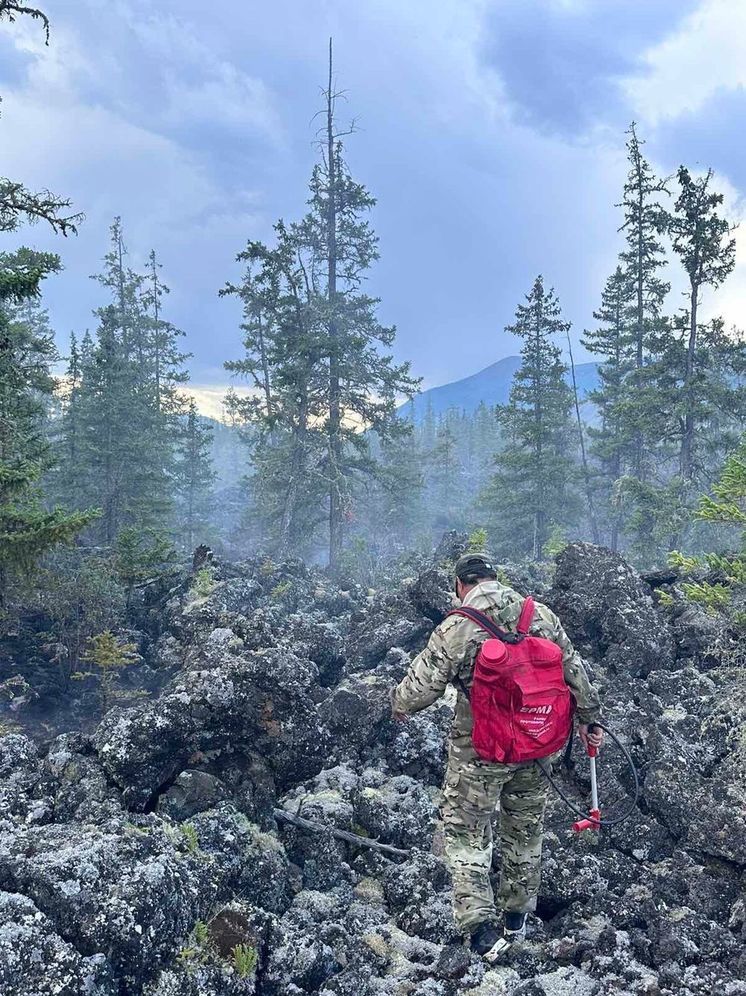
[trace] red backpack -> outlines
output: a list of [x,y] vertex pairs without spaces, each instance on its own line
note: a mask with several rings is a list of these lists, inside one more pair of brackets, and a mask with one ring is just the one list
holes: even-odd
[[476,753],[487,762],[516,763],[529,761],[547,756],[562,748],[572,732],[574,700],[564,678],[562,649],[550,640],[528,635],[535,609],[533,598],[526,597],[515,633],[502,631],[486,614],[466,605],[447,614],[469,618],[492,637],[483,642],[476,657],[470,694],[462,687],[470,702],[473,719],[472,741]]

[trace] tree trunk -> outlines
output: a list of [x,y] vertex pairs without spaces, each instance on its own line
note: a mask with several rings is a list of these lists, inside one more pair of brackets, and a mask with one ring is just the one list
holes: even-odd
[[596,545],[600,545],[600,539],[594,504],[584,438],[584,434],[580,411],[574,361],[569,332],[567,336],[571,369],[574,403],[576,413],[580,447],[588,511],[593,540]]
[[685,415],[680,454],[680,470],[682,478],[687,481],[691,481],[693,476],[693,455],[694,421],[692,381],[693,381],[697,340],[697,310],[698,286],[692,282],[690,300],[690,327],[686,361],[684,385]]
[[341,551],[341,517],[342,513],[340,480],[341,446],[340,428],[341,424],[340,397],[339,352],[337,317],[337,283],[336,209],[337,203],[334,129],[333,70],[332,39],[329,39],[329,68],[327,98],[327,156],[328,160],[327,213],[327,248],[329,327],[329,422],[328,426],[329,488],[329,566],[333,571],[337,568]]
[[[615,313],[615,352],[616,382],[615,389],[617,402],[621,381],[621,353],[622,319],[620,301],[620,293],[618,289],[616,298]],[[621,476],[622,466],[620,447],[619,418],[618,413],[613,422],[614,454],[611,464],[610,473],[612,483],[612,489]],[[620,525],[618,516],[612,507],[611,514],[610,547],[614,552],[618,552]]]
[[260,351],[260,358],[262,369],[263,391],[264,389],[266,407],[268,416],[272,418],[273,410],[270,374],[262,321],[261,312],[260,310],[257,317],[258,321],[258,327]]
[[124,286],[124,279],[123,258],[124,252],[121,232],[121,228],[117,227],[117,268],[118,294],[120,317],[120,325],[122,336],[122,340],[124,355],[128,360],[130,347],[129,336],[127,331],[126,308]]
[[[638,175],[639,194],[638,199],[638,213],[636,292],[637,296],[636,315],[636,354],[637,386],[639,390],[641,377],[640,373],[644,362],[644,297],[643,290],[644,276],[643,261],[644,257],[643,226],[642,220],[644,207],[644,198],[642,186],[642,177]],[[634,474],[638,479],[643,480],[644,474],[643,441],[642,435],[639,429],[635,433],[634,454]]]
[[541,390],[542,386],[541,369],[541,328],[543,317],[541,302],[539,300],[536,311],[535,334],[534,400],[535,448],[535,488],[537,505],[535,510],[534,523],[534,559],[540,559],[547,539],[546,530],[546,509],[542,503],[545,492],[543,477],[543,414]]
[[160,330],[159,311],[158,286],[155,251],[153,251],[151,255],[153,287],[154,329],[155,377],[155,396],[156,410],[160,413],[161,405],[160,399],[161,389],[160,366]]
[[306,478],[308,406],[307,397],[304,396],[299,408],[298,423],[293,430],[293,450],[288,477],[288,486],[285,493],[278,540],[278,553],[283,559],[293,552],[292,546],[296,538],[294,531],[301,487]]

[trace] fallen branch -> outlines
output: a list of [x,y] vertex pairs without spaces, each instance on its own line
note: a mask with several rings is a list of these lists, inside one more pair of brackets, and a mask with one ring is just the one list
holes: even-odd
[[360,846],[401,857],[407,857],[410,852],[390,845],[384,844],[372,839],[324,824],[315,823],[281,808],[275,808],[274,815],[277,820],[283,821],[313,833],[329,833],[337,839]]

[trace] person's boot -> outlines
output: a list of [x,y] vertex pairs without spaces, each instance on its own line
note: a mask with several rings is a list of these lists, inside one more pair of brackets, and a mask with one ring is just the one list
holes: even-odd
[[495,922],[487,921],[477,926],[471,933],[470,942],[472,949],[490,963],[496,962],[507,948],[503,934]]
[[526,939],[526,929],[527,913],[523,912],[515,912],[509,911],[505,913],[504,934],[505,939],[511,944]]

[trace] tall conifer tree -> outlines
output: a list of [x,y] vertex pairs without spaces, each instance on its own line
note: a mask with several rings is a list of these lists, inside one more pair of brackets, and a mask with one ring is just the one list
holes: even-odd
[[227,286],[223,292],[240,294],[244,304],[245,359],[226,363],[227,368],[250,378],[261,394],[241,404],[244,419],[261,427],[254,454],[255,480],[262,490],[254,507],[265,522],[269,540],[279,551],[306,542],[319,531],[320,515],[326,518],[329,562],[333,571],[339,562],[345,522],[353,519],[354,480],[376,473],[367,436],[361,429],[374,431],[382,443],[408,432],[407,423],[396,416],[397,394],[411,395],[418,383],[410,377],[408,364],[398,365],[380,349],[392,346],[396,330],[380,325],[376,315],[377,301],[362,290],[367,271],[378,256],[377,240],[365,216],[376,202],[362,185],[354,181],[344,159],[340,133],[335,122],[336,101],[330,43],[325,125],[321,159],[311,172],[309,210],[298,224],[276,226],[276,249],[251,242],[242,258],[251,265],[241,287]]
[[130,268],[119,217],[111,225],[111,240],[101,273],[94,278],[109,292],[111,301],[95,311],[99,324],[94,341],[87,335],[75,366],[80,369],[76,385],[66,398],[59,442],[63,465],[60,483],[67,481],[65,495],[73,490],[78,504],[92,503],[104,509],[101,518],[92,531],[93,540],[112,545],[123,528],[134,527],[153,533],[167,533],[175,528],[174,509],[176,462],[184,426],[185,402],[179,390],[187,378],[182,365],[187,356],[178,350],[178,337],[183,334],[162,317],[162,297],[168,291],[159,278],[157,257],[151,252],[149,273],[141,276]]
[[29,310],[28,304],[38,293],[41,280],[60,266],[55,255],[21,249],[12,254],[0,253],[0,605],[4,602],[9,577],[14,571],[32,569],[40,555],[58,543],[70,541],[94,516],[93,510],[70,513],[59,507],[48,509],[44,503],[39,480],[53,463],[45,426],[46,400],[52,395],[55,385],[49,367],[57,357],[52,334],[42,312]]
[[627,393],[630,373],[637,368],[637,346],[634,284],[627,271],[618,266],[604,286],[600,307],[592,314],[598,324],[595,329],[585,331],[582,343],[590,353],[603,358],[598,368],[599,386],[589,393],[589,399],[597,408],[601,424],[588,426],[591,454],[597,462],[596,480],[609,536],[609,544],[614,551],[618,549],[621,522],[612,500],[617,483],[639,455],[638,446],[641,437],[638,428],[628,416]]
[[396,329],[380,325],[376,315],[377,301],[361,289],[369,268],[379,255],[377,239],[366,216],[376,203],[367,189],[352,178],[343,154],[342,136],[335,119],[338,94],[334,88],[332,42],[330,38],[328,82],[325,92],[325,125],[321,159],[311,176],[309,210],[300,227],[309,252],[313,271],[317,276],[324,335],[323,358],[327,373],[326,408],[322,428],[328,450],[325,471],[329,519],[329,564],[334,571],[342,547],[344,519],[349,509],[353,478],[373,472],[365,438],[359,431],[361,424],[374,430],[382,441],[408,431],[405,423],[396,416],[396,394],[411,395],[418,383],[409,374],[409,364],[395,365],[390,357],[379,350],[393,345]]
[[496,455],[497,472],[485,493],[482,504],[499,550],[512,554],[528,554],[541,558],[551,530],[571,524],[577,512],[577,494],[573,481],[576,471],[571,414],[572,394],[565,377],[567,369],[561,358],[561,351],[555,340],[571,327],[562,319],[559,302],[552,289],[546,292],[542,277],[538,275],[524,305],[518,305],[515,323],[506,329],[523,340],[521,366],[515,374],[508,404],[498,409],[498,419],[506,435],[505,447]]
[[212,428],[199,416],[194,399],[191,399],[182,429],[181,443],[177,453],[175,470],[176,512],[176,531],[182,547],[191,552],[197,544],[205,538],[210,527],[212,491],[216,476],[212,466],[211,453],[213,434]]
[[646,408],[649,400],[648,383],[645,366],[654,348],[652,341],[659,332],[662,306],[670,285],[660,277],[660,271],[666,264],[664,248],[660,238],[666,223],[666,214],[660,199],[669,192],[665,180],[658,179],[642,152],[643,142],[639,139],[634,121],[629,128],[627,145],[629,168],[621,205],[625,214],[621,228],[626,238],[626,248],[620,256],[625,280],[629,282],[631,298],[629,316],[633,366],[627,378],[629,389],[625,401],[623,418],[633,435],[632,474],[643,481],[654,464],[651,450],[655,448],[656,430],[649,425]]
[[683,422],[679,460],[681,478],[688,482],[696,476],[695,436],[697,427],[708,406],[701,389],[703,376],[700,344],[703,332],[697,319],[701,290],[707,286],[717,288],[732,271],[735,265],[735,243],[732,226],[718,212],[724,197],[711,189],[712,170],[695,179],[683,165],[678,172],[679,192],[673,214],[668,217],[668,228],[674,249],[680,260],[689,281],[688,308],[688,327],[686,333],[683,384],[681,393]]

